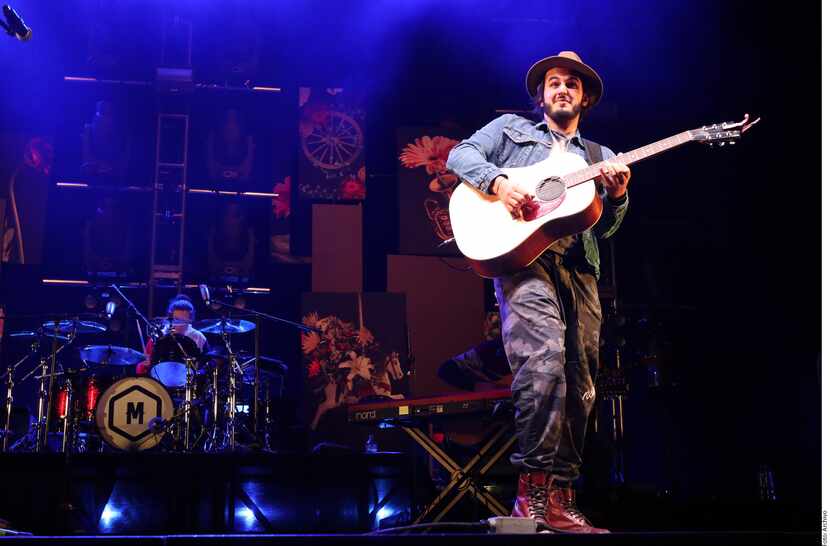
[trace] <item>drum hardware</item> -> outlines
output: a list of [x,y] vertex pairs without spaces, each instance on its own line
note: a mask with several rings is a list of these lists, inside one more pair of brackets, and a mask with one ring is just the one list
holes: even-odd
[[[307,333],[312,332],[323,334],[319,329],[251,309],[246,307],[245,313],[256,318],[256,323],[241,320],[237,322],[226,319],[210,324],[197,323],[197,328],[204,333],[221,333],[225,342],[229,358],[233,354],[228,345],[227,338],[228,333],[243,333],[247,331],[256,330],[253,376],[254,382],[254,393],[252,398],[253,408],[253,422],[254,432],[257,437],[261,431],[259,420],[260,366],[260,357],[259,336],[261,319],[287,324]],[[232,312],[239,312],[237,308],[222,301],[211,299],[209,288],[205,285],[198,286],[205,305],[222,307]],[[236,382],[233,373],[230,373],[229,378],[231,382],[229,396],[229,412],[233,415],[234,419],[229,419],[229,426],[235,434],[236,400]],[[229,366],[229,372],[243,372],[242,376],[244,379],[244,370],[240,370],[236,355],[234,355]],[[266,422],[270,421],[270,396],[266,402]],[[269,425],[263,444],[270,448]],[[233,323],[234,327],[226,326]]]
[[43,331],[50,336],[54,334],[73,337],[79,334],[95,334],[105,332],[107,328],[103,325],[93,321],[73,319],[71,320],[49,321],[42,324]]
[[[272,426],[271,417],[271,394],[267,379],[265,385],[265,412],[264,421],[265,425],[264,440],[264,449],[267,451],[272,451],[271,442],[271,424]],[[255,393],[254,396],[257,397],[259,393]]]
[[195,384],[197,369],[197,362],[201,352],[195,342],[187,336],[172,332],[176,321],[170,318],[170,332],[158,338],[153,347],[151,358],[153,365],[150,372],[150,376],[169,389],[174,390],[184,388],[184,395],[181,407],[182,415],[182,430],[176,435],[181,442],[181,448],[185,451],[190,451],[194,448],[193,435],[193,408],[196,397]]
[[204,320],[194,323],[194,328],[206,334],[237,334],[246,333],[255,329],[255,324],[249,321],[240,319],[232,319],[225,317],[220,319]]
[[[52,405],[54,394],[57,360],[57,356],[63,349],[71,344],[74,340],[75,331],[71,329],[68,333],[69,341],[58,349],[58,340],[56,336],[52,336],[52,348],[48,366],[45,358],[41,358],[41,373],[38,406],[38,418],[36,426],[35,451],[39,452],[45,449],[49,431],[49,416]],[[49,379],[48,390],[45,385],[47,374]]]
[[62,423],[62,434],[61,452],[66,453],[69,446],[71,415],[70,409],[74,403],[72,383],[68,375],[64,384],[64,388],[59,392],[58,403],[58,416]]
[[6,420],[3,431],[2,452],[8,452],[8,440],[11,433],[12,408],[14,400],[13,396],[15,385],[14,378],[14,374],[18,367],[31,357],[39,352],[39,340],[37,338],[31,345],[31,351],[15,363],[9,366],[4,376],[0,376],[1,380],[5,375],[6,383],[6,397],[5,402],[6,416]]
[[69,338],[66,336],[50,334],[45,333],[36,331],[26,330],[28,331],[22,331],[16,332],[9,334],[9,337],[14,338],[33,338],[36,340],[32,343],[39,343],[39,338],[43,336],[48,337],[54,337],[63,342],[68,342]]
[[236,449],[237,410],[236,404],[237,396],[237,379],[243,373],[238,361],[237,354],[232,351],[229,334],[239,332],[232,328],[225,328],[225,321],[223,317],[219,322],[211,321],[222,326],[216,330],[207,333],[221,333],[222,342],[226,351],[227,359],[228,385],[226,401],[224,411],[225,426],[220,438],[216,439],[220,412],[218,381],[219,366],[214,366],[213,375],[213,402],[214,420],[213,439],[211,449],[215,451],[224,450],[232,451]]
[[85,347],[80,350],[80,358],[85,362],[92,362],[101,366],[134,366],[145,359],[144,353],[125,347],[109,345],[91,345]]
[[[8,417],[3,430],[3,451],[16,451],[20,450],[40,452],[47,449],[47,443],[50,436],[50,420],[57,419],[61,430],[56,433],[62,436],[60,446],[55,448],[62,452],[71,451],[74,408],[77,395],[72,383],[72,374],[87,369],[73,370],[65,369],[58,362],[58,356],[68,347],[72,345],[78,334],[91,333],[98,333],[105,330],[104,326],[92,321],[81,320],[76,316],[58,320],[51,320],[41,323],[41,327],[35,331],[21,331],[10,334],[11,338],[32,338],[31,352],[9,368],[4,376],[6,380],[6,407],[8,411],[13,404],[15,388],[31,378],[39,381],[37,399],[37,415],[28,432],[10,447],[8,443],[10,421]],[[51,349],[49,355],[41,355],[36,365],[18,381],[13,378],[18,367],[31,357],[39,353],[42,346],[41,338],[51,339]],[[57,378],[64,378],[56,394]]]
[[182,408],[184,423],[184,451],[191,451],[191,435],[192,405],[194,392],[195,364],[196,360],[193,358],[185,358],[186,372],[185,400]]
[[148,332],[148,334],[155,338],[162,336],[162,329],[157,325],[150,321],[120,289],[116,283],[108,286],[113,289],[121,298],[126,305],[128,314],[131,310],[134,313],[140,345],[141,348],[146,347],[143,331],[141,324],[143,322]]
[[166,435],[176,436],[176,428],[179,428],[187,413],[185,406],[182,406],[174,411],[170,417],[166,419],[161,417],[153,417],[148,423],[147,427],[152,436],[159,437]]

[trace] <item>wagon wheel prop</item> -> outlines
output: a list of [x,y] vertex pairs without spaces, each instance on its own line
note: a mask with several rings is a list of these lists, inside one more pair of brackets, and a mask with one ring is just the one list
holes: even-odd
[[303,150],[305,155],[314,166],[326,170],[337,170],[348,166],[354,162],[361,153],[363,144],[363,134],[357,122],[351,117],[340,112],[328,112],[322,122],[315,125],[310,133],[302,141]]

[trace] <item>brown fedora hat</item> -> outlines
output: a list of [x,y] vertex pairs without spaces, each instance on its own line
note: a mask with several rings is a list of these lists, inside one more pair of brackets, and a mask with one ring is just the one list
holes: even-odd
[[527,91],[531,97],[535,97],[537,88],[542,81],[548,70],[555,67],[560,67],[573,71],[581,76],[586,94],[590,97],[589,108],[597,104],[601,99],[603,92],[603,83],[597,72],[587,65],[583,63],[578,54],[572,51],[562,51],[557,55],[546,57],[533,64],[527,73],[526,82]]

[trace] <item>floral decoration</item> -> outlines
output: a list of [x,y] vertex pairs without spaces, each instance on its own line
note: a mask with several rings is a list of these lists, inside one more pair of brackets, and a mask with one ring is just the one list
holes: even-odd
[[353,403],[370,396],[382,396],[399,399],[404,396],[392,393],[392,382],[403,378],[399,354],[395,352],[384,354],[372,332],[367,327],[357,327],[352,323],[331,315],[321,317],[318,313],[312,312],[303,317],[303,324],[317,329],[323,333],[311,332],[301,334],[301,342],[307,382],[314,396],[317,407],[311,426],[313,430],[324,413],[340,405]]
[[424,166],[427,176],[426,183],[430,191],[441,195],[441,197],[425,199],[424,203],[425,213],[439,239],[447,240],[453,237],[452,229],[449,220],[448,206],[451,193],[459,181],[458,177],[447,169],[447,161],[450,150],[460,141],[442,136],[421,136],[405,146],[399,157],[402,165],[407,168],[413,169]]

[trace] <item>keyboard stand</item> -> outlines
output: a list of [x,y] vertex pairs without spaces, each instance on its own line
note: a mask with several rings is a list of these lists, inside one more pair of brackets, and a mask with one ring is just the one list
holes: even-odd
[[[450,473],[451,479],[445,487],[418,517],[414,524],[440,522],[450,510],[468,493],[496,516],[508,516],[511,512],[482,486],[481,480],[497,461],[512,447],[516,440],[516,435],[511,433],[512,423],[501,424],[484,444],[463,467],[445,452],[429,435],[419,428],[406,424],[397,424],[424,449],[427,454]],[[451,496],[450,500],[445,502]]]

